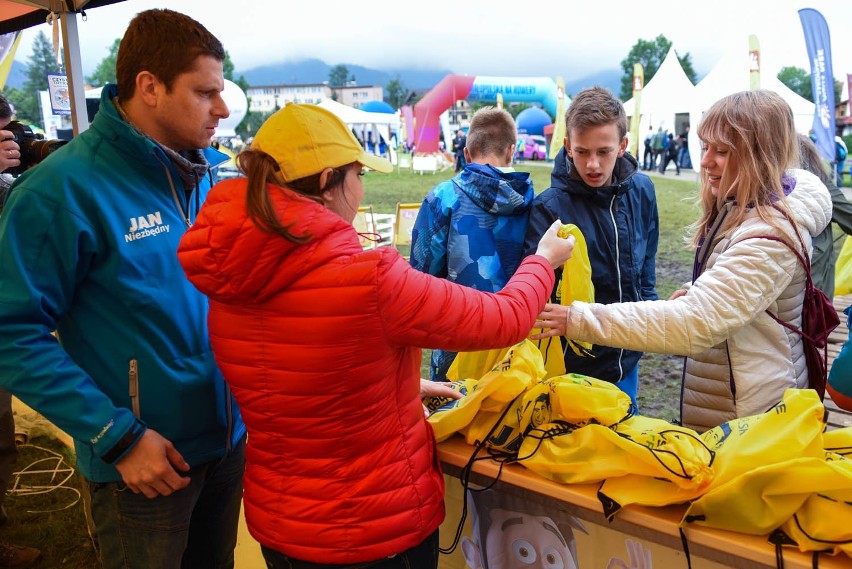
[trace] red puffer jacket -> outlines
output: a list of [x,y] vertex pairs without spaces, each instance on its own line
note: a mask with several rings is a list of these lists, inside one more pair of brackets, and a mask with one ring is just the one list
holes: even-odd
[[269,188],[278,217],[296,233],[313,237],[301,245],[257,229],[245,212],[245,178],[220,182],[209,195],[196,222],[183,239],[177,253],[189,279],[210,298],[210,335],[216,358],[239,403],[248,431],[244,500],[247,523],[252,534],[261,544],[296,558],[319,563],[346,564],[376,560],[409,549],[434,532],[443,520],[443,481],[431,428],[425,419],[419,395],[421,347],[464,351],[507,346],[526,338],[553,287],[554,272],[542,257],[530,256],[501,293],[481,293],[413,270],[392,247],[363,252],[353,226],[320,205],[274,185]]

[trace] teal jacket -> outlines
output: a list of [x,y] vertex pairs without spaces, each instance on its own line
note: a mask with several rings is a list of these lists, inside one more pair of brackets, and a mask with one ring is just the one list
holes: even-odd
[[[197,187],[188,198],[177,171],[160,147],[139,134],[120,118],[113,103],[114,85],[103,90],[100,109],[90,128],[19,177],[11,188],[0,223],[0,384],[74,438],[79,471],[91,482],[105,482],[121,480],[113,464],[121,459],[149,426],[171,441],[192,467],[221,456],[245,433],[240,415],[213,357],[207,331],[208,300],[187,281],[176,256],[177,247],[212,184],[211,174],[197,181]],[[211,148],[203,150],[212,166],[223,162],[227,157]]]

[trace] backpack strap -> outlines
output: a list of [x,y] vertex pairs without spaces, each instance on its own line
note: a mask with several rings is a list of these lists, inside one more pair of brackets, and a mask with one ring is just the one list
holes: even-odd
[[[745,239],[765,239],[782,243],[788,247],[797,257],[805,270],[806,280],[805,286],[806,290],[813,287],[810,265],[810,260],[804,247],[804,245],[797,231],[797,235],[802,245],[804,251],[800,252],[786,240],[775,236],[767,235],[762,235],[752,236]],[[778,323],[788,329],[800,335],[804,338],[813,343],[817,343],[815,340],[806,334],[800,329],[779,318],[779,317],[767,309],[766,313]]]

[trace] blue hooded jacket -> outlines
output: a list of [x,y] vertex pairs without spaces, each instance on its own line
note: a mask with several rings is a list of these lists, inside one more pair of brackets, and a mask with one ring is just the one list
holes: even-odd
[[[502,289],[514,273],[523,258],[523,246],[530,206],[534,197],[533,185],[527,172],[504,172],[490,165],[470,163],[456,177],[438,184],[424,199],[412,230],[411,265],[418,270],[482,291],[496,292]],[[431,376],[432,380],[446,380],[446,373],[456,353],[436,350],[432,354]]]
[[[649,177],[639,171],[636,159],[628,153],[617,159],[613,173],[614,184],[594,189],[584,183],[563,146],[555,158],[550,187],[535,198],[531,210],[524,248],[526,254],[534,253],[541,237],[555,220],[577,225],[585,237],[590,261],[596,302],[604,304],[659,299],[656,290],[655,261],[659,236],[659,223],[655,189]],[[579,357],[570,349],[565,352],[566,372],[581,374],[612,382],[619,381],[635,368],[641,356],[639,352],[595,345],[592,350],[594,357]]]
[[[90,128],[19,177],[11,188],[0,222],[0,384],[74,438],[79,469],[90,482],[108,482],[122,479],[113,464],[125,455],[149,425],[172,443],[192,467],[222,456],[245,432],[240,415],[213,357],[207,330],[208,300],[187,281],[175,253],[179,242],[200,207],[212,182],[210,174],[196,181],[196,189],[187,197],[179,173],[162,149],[121,119],[112,101],[117,89],[110,85],[104,89],[99,111]],[[211,148],[203,150],[208,162],[218,165],[227,157]]]

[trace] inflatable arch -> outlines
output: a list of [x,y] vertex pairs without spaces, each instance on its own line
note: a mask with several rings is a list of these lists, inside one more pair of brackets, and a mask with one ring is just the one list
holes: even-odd
[[497,102],[498,93],[506,102],[529,102],[540,103],[551,116],[557,116],[557,83],[549,77],[538,77],[518,78],[466,76],[450,74],[446,76],[414,106],[414,141],[417,154],[429,154],[439,152],[440,126],[439,116],[458,100],[464,99],[487,102]]

